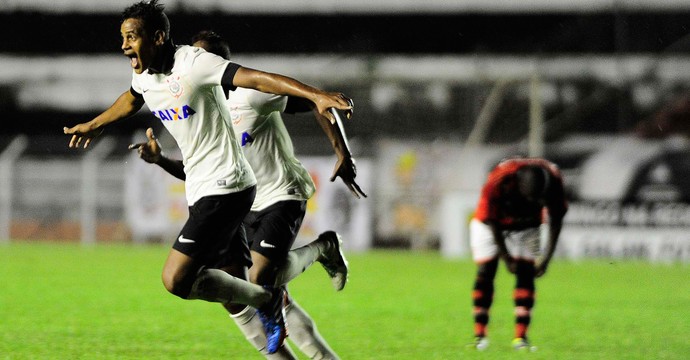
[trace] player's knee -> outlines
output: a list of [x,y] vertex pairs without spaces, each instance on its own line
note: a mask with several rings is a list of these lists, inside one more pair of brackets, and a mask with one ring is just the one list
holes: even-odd
[[162,281],[165,288],[168,292],[174,295],[184,299],[188,298],[191,291],[191,283],[188,281],[184,281],[184,278],[177,276],[173,273],[164,271],[162,275]]
[[261,264],[261,266],[252,266],[249,273],[249,280],[253,283],[263,285],[273,285],[276,281],[276,274],[277,270],[275,265],[270,262]]
[[477,281],[493,281],[497,271],[498,263],[498,259],[494,259],[478,265],[477,274]]

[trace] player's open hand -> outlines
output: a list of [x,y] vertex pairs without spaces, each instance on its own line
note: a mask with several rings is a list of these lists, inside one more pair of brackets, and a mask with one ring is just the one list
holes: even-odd
[[354,111],[354,104],[353,100],[341,93],[333,92],[325,92],[319,96],[315,102],[317,112],[328,119],[333,125],[337,121],[334,114],[331,112],[331,108],[340,110],[344,112],[347,119],[351,119]]
[[95,129],[90,123],[83,123],[75,126],[71,128],[63,127],[64,134],[68,135],[72,135],[69,144],[69,148],[79,148],[83,143],[83,148],[87,148],[91,143],[94,139],[102,133],[104,129],[100,127]]
[[336,177],[340,177],[355,197],[359,199],[362,196],[366,198],[367,196],[361,189],[357,183],[355,182],[356,172],[355,160],[350,157],[344,157],[339,159],[335,166],[334,171],[330,179],[331,182],[335,181]]
[[142,143],[131,144],[127,147],[130,151],[136,149],[138,153],[140,158],[149,163],[156,163],[160,160],[161,156],[161,149],[160,145],[155,137],[154,133],[152,128],[148,128],[146,132],[147,141]]

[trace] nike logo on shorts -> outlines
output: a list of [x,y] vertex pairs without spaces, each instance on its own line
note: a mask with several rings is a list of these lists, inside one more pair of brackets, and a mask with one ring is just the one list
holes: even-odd
[[275,245],[273,245],[268,243],[264,240],[263,240],[260,242],[260,246],[266,248],[275,248]]
[[195,243],[195,240],[185,238],[183,235],[180,235],[177,240],[181,243]]

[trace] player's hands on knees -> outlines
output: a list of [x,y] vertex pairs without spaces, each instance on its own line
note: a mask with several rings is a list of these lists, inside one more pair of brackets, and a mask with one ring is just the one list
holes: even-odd
[[336,177],[340,177],[355,197],[359,199],[362,196],[366,198],[367,196],[361,189],[357,183],[355,182],[356,172],[355,160],[350,157],[344,157],[339,159],[335,166],[334,171],[330,179],[331,182],[335,181]]
[[546,272],[548,265],[549,261],[545,260],[538,260],[535,264],[535,275],[537,278],[543,276]]
[[83,145],[83,148],[87,148],[91,143],[93,139],[102,134],[104,128],[95,128],[89,123],[82,123],[70,128],[63,127],[64,134],[68,135],[72,135],[69,144],[69,148],[77,148]]
[[160,145],[155,137],[154,133],[152,128],[148,128],[146,132],[147,141],[142,143],[130,144],[128,147],[129,150],[137,150],[140,158],[149,163],[156,163],[160,160],[161,156],[161,149]]

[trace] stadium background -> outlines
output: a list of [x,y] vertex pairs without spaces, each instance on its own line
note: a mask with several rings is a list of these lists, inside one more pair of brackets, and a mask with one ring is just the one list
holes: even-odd
[[[688,127],[690,108],[690,5],[683,1],[440,1],[280,1],[222,2],[222,1],[166,1],[175,42],[182,45],[199,29],[212,29],[230,39],[236,61],[242,65],[282,73],[326,89],[341,90],[356,100],[356,114],[345,126],[359,165],[358,180],[370,198],[356,201],[340,183],[327,183],[333,162],[327,140],[310,117],[286,117],[297,151],[320,184],[302,233],[305,239],[329,227],[345,233],[350,252],[375,248],[438,249],[450,258],[466,256],[466,222],[486,171],[501,157],[520,154],[544,156],[561,165],[573,207],[567,218],[559,256],[618,258],[687,262],[690,258],[690,201]],[[185,217],[182,185],[136,159],[125,147],[151,126],[157,130],[168,153],[176,150],[160,126],[147,111],[110,128],[91,151],[70,151],[60,129],[94,117],[129,86],[129,67],[119,51],[119,13],[130,1],[4,1],[0,6],[0,31],[8,35],[0,48],[0,108],[4,119],[0,134],[0,241],[50,240],[93,242],[170,241]]]

